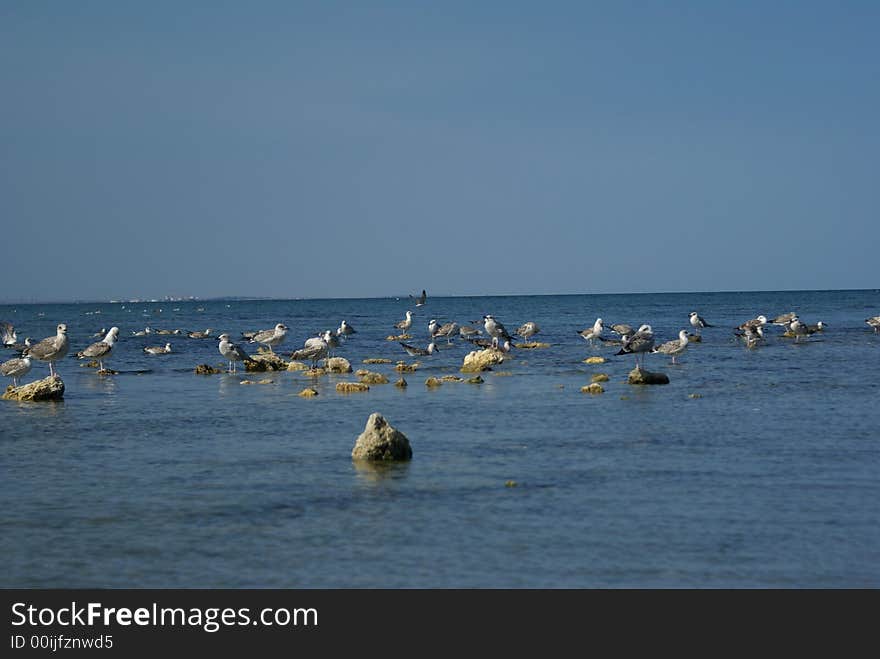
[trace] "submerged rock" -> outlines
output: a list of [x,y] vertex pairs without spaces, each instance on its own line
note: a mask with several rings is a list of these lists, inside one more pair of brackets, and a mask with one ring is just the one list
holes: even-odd
[[353,371],[350,363],[347,359],[340,357],[332,357],[326,360],[326,367],[329,372],[334,373],[349,373]]
[[541,349],[550,348],[551,344],[543,342],[527,342],[525,343],[517,343],[513,346],[520,349]]
[[688,336],[688,340],[691,344],[692,343],[702,342],[702,338],[701,335],[695,334],[689,334]]
[[628,384],[640,385],[669,384],[669,379],[667,375],[663,373],[656,373],[644,370],[636,366],[629,374],[628,379]]
[[394,386],[400,388],[406,388],[408,385],[407,381],[402,377],[395,382]]
[[303,376],[312,378],[326,375],[330,372],[325,368],[317,367],[319,368],[309,368],[305,370],[301,371]]
[[470,384],[480,384],[484,383],[484,381],[482,377],[478,375],[472,377],[467,379],[466,382]]
[[395,365],[394,369],[399,372],[415,372],[419,366],[418,362],[411,364],[407,364],[404,362],[399,362]]
[[260,372],[288,370],[288,363],[276,354],[270,353],[260,353],[251,356],[250,360],[244,362],[245,368],[247,372]]
[[412,339],[411,335],[405,333],[398,335],[390,335],[386,337],[386,341],[402,341]]
[[315,389],[309,388],[305,388],[297,395],[303,397],[314,397],[319,395]]
[[384,358],[370,358],[362,360],[364,364],[388,364],[392,363],[392,360]]
[[408,460],[412,458],[412,450],[408,438],[401,432],[390,425],[380,413],[375,412],[368,418],[364,431],[358,437],[352,452],[352,459],[357,460],[391,461],[398,460]]
[[464,382],[463,378],[453,375],[445,375],[440,378],[442,382]]
[[225,373],[224,369],[219,368],[215,368],[207,364],[201,364],[196,367],[194,371],[196,375],[197,374],[207,375],[208,374],[216,374]]
[[581,387],[581,393],[600,394],[604,393],[604,389],[598,382],[594,382],[589,385]]
[[605,363],[606,359],[602,357],[596,356],[585,359],[583,363],[590,364],[600,364]]
[[443,384],[442,380],[435,377],[430,377],[426,379],[425,384],[427,387],[432,388],[441,386]]
[[62,400],[65,388],[63,381],[58,375],[48,377],[18,387],[8,386],[2,398],[6,400],[25,401],[39,401]]
[[343,393],[364,392],[369,391],[370,387],[366,384],[358,382],[338,382],[335,388],[338,393]]
[[591,383],[607,382],[610,378],[608,374],[602,373],[596,373],[591,376]]
[[463,364],[460,370],[465,373],[475,373],[490,370],[491,366],[504,362],[504,353],[499,350],[488,348],[482,350],[469,352],[464,358]]
[[366,373],[359,375],[359,379],[361,383],[368,384],[389,384],[389,379],[385,375],[380,373],[367,371]]
[[117,375],[120,373],[119,372],[112,369],[105,369],[107,368],[97,371],[97,375],[105,376],[110,375]]
[[290,361],[287,366],[287,371],[304,371],[309,370],[309,366],[303,362],[297,361]]

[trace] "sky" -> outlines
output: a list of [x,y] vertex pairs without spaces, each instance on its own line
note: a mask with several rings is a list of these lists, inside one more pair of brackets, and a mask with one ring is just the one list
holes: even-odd
[[104,300],[171,296],[378,297],[417,293],[452,295],[877,288],[880,83],[880,2],[421,2],[171,2],[6,0],[0,4],[0,207],[4,301]]

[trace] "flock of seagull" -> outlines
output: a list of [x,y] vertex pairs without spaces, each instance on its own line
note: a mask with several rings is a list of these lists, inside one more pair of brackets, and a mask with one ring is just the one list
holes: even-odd
[[[439,323],[437,319],[431,319],[427,327],[430,341],[425,348],[399,340],[400,347],[411,357],[429,356],[438,351],[437,341],[445,339],[448,346],[456,336],[478,347],[509,352],[514,345],[514,335],[527,341],[540,332],[540,326],[534,321],[525,322],[512,334],[491,314],[482,317],[482,330],[476,320],[464,326],[455,322]],[[651,324],[643,324],[636,329],[627,324],[605,324],[601,317],[590,327],[576,333],[593,346],[595,341],[621,347],[616,355],[634,354],[637,368],[642,368],[646,354],[659,353],[671,357],[673,363],[686,349],[691,340],[686,329],[680,330],[678,339],[656,344]],[[5,348],[16,351],[19,355],[0,364],[0,374],[12,379],[14,388],[18,386],[21,378],[31,371],[33,360],[47,362],[50,376],[58,377],[54,365],[68,354],[70,348],[66,323],[59,324],[55,335],[33,344],[28,337],[24,343],[18,343],[16,330],[10,322],[0,322],[0,343]],[[796,342],[828,327],[821,321],[815,324],[804,323],[794,311],[771,318],[760,315],[737,326],[733,332],[742,339],[748,348],[754,348],[765,340],[764,326],[773,325],[783,327],[787,336],[793,337]],[[313,366],[331,355],[332,351],[357,332],[345,319],[336,330],[326,330],[306,340],[302,347],[291,354],[291,359],[311,361]],[[77,358],[95,360],[101,372],[119,337],[119,327],[113,327],[95,334],[103,337],[76,354]],[[270,329],[242,333],[241,340],[265,347],[271,353],[286,340],[289,328],[281,322]],[[234,342],[227,332],[217,336],[219,353],[228,361],[229,372],[236,373],[236,363],[253,360],[241,346]],[[185,333],[180,330],[152,330],[148,327],[131,334],[139,336],[174,334],[194,339],[212,339],[213,328]],[[694,310],[689,315],[689,323],[698,335],[701,329],[713,327]],[[413,312],[407,309],[404,319],[393,325],[406,336],[413,324]],[[144,354],[159,355],[172,353],[171,344],[166,342],[164,346],[148,346],[143,348]],[[880,316],[873,316],[865,321],[876,333],[880,333]],[[425,305],[425,291],[416,299],[416,307]],[[616,336],[608,338],[604,336],[606,328]]]

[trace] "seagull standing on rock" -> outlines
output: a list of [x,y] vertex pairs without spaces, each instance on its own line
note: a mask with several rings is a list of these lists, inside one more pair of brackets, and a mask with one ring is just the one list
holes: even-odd
[[97,359],[100,371],[104,371],[103,360],[110,356],[115,343],[118,337],[119,331],[119,327],[111,327],[103,340],[93,343],[77,354],[77,358],[82,358]]
[[279,323],[272,329],[258,332],[250,339],[249,343],[258,343],[267,347],[270,353],[274,354],[273,347],[278,345],[283,342],[286,336],[288,329],[284,324]]
[[46,338],[29,348],[28,353],[32,357],[49,364],[50,376],[56,377],[57,375],[53,364],[67,355],[69,348],[69,341],[67,335],[67,325],[62,323],[57,326],[57,332],[55,336]]
[[513,342],[513,337],[510,336],[503,324],[495,320],[494,316],[490,315],[486,315],[483,317],[484,321],[484,328],[486,332],[492,339],[493,347],[498,347],[499,343],[501,340]]
[[231,342],[229,334],[225,333],[219,336],[219,341],[218,348],[221,355],[228,361],[229,367],[229,373],[235,374],[236,370],[236,362],[243,361],[252,361],[251,359],[240,346]]

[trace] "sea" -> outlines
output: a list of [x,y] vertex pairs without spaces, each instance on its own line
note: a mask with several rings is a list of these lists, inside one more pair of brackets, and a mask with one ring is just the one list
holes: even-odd
[[[68,325],[71,353],[56,366],[66,386],[63,402],[0,402],[0,587],[11,588],[880,588],[880,337],[864,321],[880,313],[878,290],[470,297],[432,297],[418,308],[409,297],[368,299],[230,300],[1,305],[0,319],[15,324],[19,340],[52,336],[59,322]],[[234,336],[284,323],[291,329],[277,352],[285,356],[322,330],[336,328],[344,318],[356,331],[334,353],[391,380],[361,393],[337,394],[335,384],[358,380],[353,373],[310,377],[300,372],[194,374],[197,364],[224,365],[215,339],[133,334],[146,329],[206,330]],[[543,349],[514,349],[477,384],[452,381],[427,388],[426,378],[457,374],[472,345],[457,337],[404,376],[409,386],[396,388],[396,361],[414,362],[390,336],[408,308],[414,312],[410,344],[428,345],[428,321],[470,323],[492,313],[512,333],[524,321],[538,322]],[[667,385],[639,386],[626,383],[635,359],[602,342],[592,347],[576,333],[596,321],[651,325],[658,343],[676,338],[695,310],[710,324],[673,365],[667,355],[646,355],[646,369],[669,375]],[[366,464],[351,460],[352,447],[374,411],[408,437],[414,456],[406,463]],[[826,329],[796,342],[769,325],[764,343],[749,350],[732,328],[761,314],[771,317],[790,311]],[[119,326],[121,338],[105,365],[119,374],[101,376],[74,356],[110,326]],[[597,372],[609,375],[602,394],[581,393]],[[172,354],[152,357],[143,347],[171,342]],[[48,364],[36,362],[25,383],[48,375]],[[297,395],[308,386],[319,392],[313,399]],[[369,358],[390,359],[390,364],[364,365]],[[606,358],[602,364],[584,363],[592,355]]]

